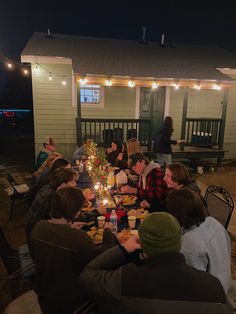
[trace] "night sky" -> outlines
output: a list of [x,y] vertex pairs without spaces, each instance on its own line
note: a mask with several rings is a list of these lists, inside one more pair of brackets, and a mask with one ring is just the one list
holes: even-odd
[[[235,1],[198,1],[194,0],[182,1],[169,0],[155,1],[111,1],[107,2],[82,0],[72,1],[27,1],[21,0],[10,1],[2,0],[0,12],[0,53],[16,61],[20,61],[20,54],[34,31],[47,32],[48,28],[53,33],[110,38],[121,38],[137,40],[141,39],[143,26],[147,26],[146,39],[154,41],[160,41],[161,34],[165,33],[166,42],[201,44],[214,44],[236,52],[236,18]],[[32,105],[30,78],[23,78],[21,73],[17,71],[10,73],[4,69],[2,62],[0,62],[0,107],[12,105],[27,107]]]

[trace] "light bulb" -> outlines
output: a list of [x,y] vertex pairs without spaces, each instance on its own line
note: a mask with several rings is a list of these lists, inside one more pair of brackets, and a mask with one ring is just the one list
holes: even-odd
[[64,78],[62,81],[62,85],[65,86],[66,84],[66,80]]
[[12,68],[12,64],[10,63],[7,64],[8,68]]
[[134,87],[135,85],[134,81],[129,81],[128,84],[129,87]]
[[28,70],[27,69],[23,69],[25,70],[23,71],[26,76],[28,74]]
[[106,86],[112,86],[112,81],[110,80],[106,80],[105,83]]
[[85,79],[80,79],[80,81],[81,85],[85,85],[88,81],[88,80],[84,78]]
[[49,80],[52,80],[52,75],[50,74],[49,76]]
[[159,83],[153,82],[152,85],[152,89],[157,89],[159,85],[157,84]]

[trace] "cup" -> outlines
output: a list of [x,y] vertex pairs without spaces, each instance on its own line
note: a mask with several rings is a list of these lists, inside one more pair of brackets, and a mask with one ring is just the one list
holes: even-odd
[[98,224],[98,228],[104,228],[105,224],[105,217],[103,216],[98,216],[97,218]]
[[128,224],[130,229],[134,229],[136,224],[136,217],[134,216],[128,216]]

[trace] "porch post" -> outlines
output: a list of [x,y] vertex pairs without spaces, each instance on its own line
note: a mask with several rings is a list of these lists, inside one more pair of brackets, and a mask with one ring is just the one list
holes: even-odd
[[150,95],[149,93],[150,97],[150,124],[148,138],[148,150],[150,151],[152,147],[153,131],[153,116],[154,100],[154,93],[152,89],[150,89]]
[[224,89],[222,104],[222,113],[221,117],[222,119],[222,123],[220,128],[219,143],[219,149],[223,149],[224,141],[225,128],[226,122],[227,107],[228,97],[228,89]]
[[[181,136],[181,139],[185,139],[186,129],[186,122],[187,114],[188,104],[188,100],[189,88],[187,87],[185,87],[184,90],[183,104],[182,119]],[[180,150],[183,151],[184,151],[184,144],[181,144],[180,146]]]
[[81,123],[81,106],[80,89],[80,83],[78,83],[77,85],[76,83],[77,93],[77,123],[76,127],[77,131],[77,145],[81,145],[82,141]]

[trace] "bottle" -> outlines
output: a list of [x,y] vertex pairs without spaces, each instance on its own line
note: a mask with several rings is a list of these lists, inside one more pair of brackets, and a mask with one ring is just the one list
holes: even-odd
[[112,225],[112,233],[117,233],[117,215],[114,209],[113,209],[110,216],[110,221]]
[[82,171],[83,173],[84,167],[83,161],[80,161],[79,166],[79,170],[80,174]]

